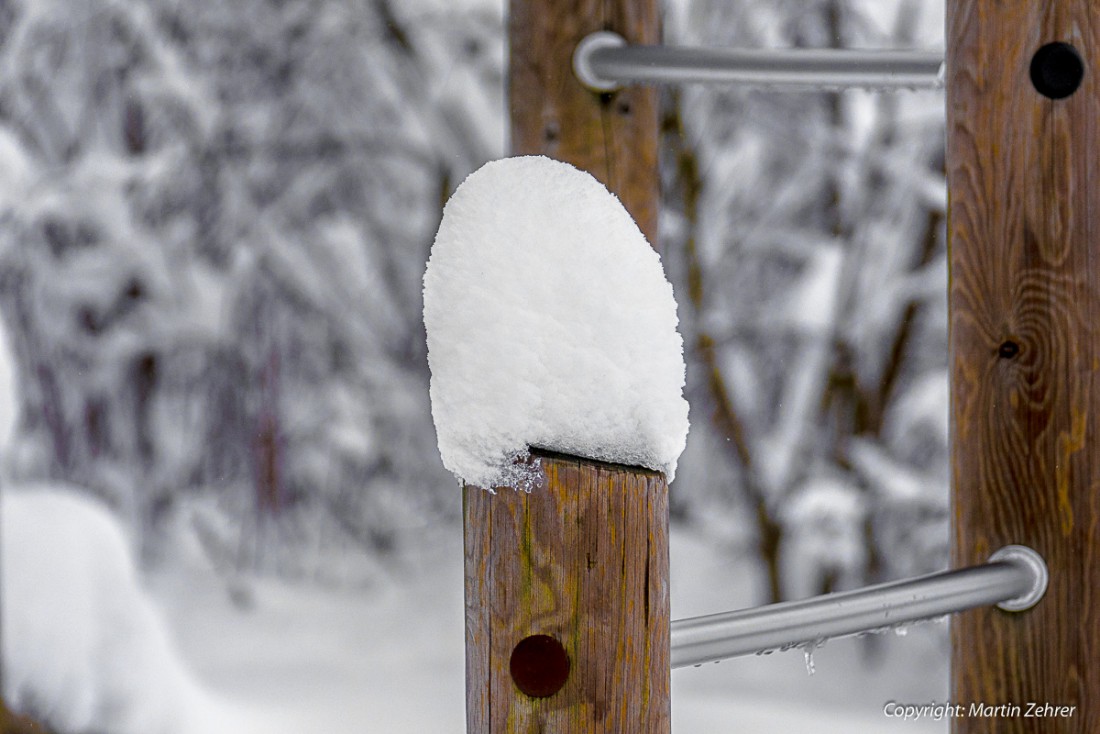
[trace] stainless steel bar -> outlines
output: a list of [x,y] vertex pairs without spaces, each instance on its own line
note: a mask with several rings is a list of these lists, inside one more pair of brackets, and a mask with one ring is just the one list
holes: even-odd
[[1011,611],[1020,611],[1036,604],[1046,590],[1047,572],[1041,557],[1033,550],[1020,546],[1007,546],[993,555],[987,564],[867,587],[863,589],[725,613],[674,621],[671,627],[671,665],[673,669],[759,652],[818,643],[824,640],[931,618],[993,603]]
[[858,88],[886,90],[897,89],[935,89],[943,86],[944,54],[940,51],[822,49],[722,49],[627,45],[622,37],[610,32],[598,32],[588,36],[578,45],[573,60],[575,73],[586,86],[598,91],[610,91],[628,84],[672,84],[695,83],[735,84],[763,87],[827,90]]

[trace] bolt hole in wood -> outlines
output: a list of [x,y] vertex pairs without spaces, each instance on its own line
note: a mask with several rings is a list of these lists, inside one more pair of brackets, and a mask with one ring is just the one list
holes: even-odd
[[1062,42],[1053,42],[1042,46],[1035,54],[1030,65],[1030,76],[1035,89],[1041,94],[1051,99],[1063,99],[1073,94],[1081,84],[1084,74],[1084,65],[1080,56],[1072,45]]
[[543,135],[544,139],[547,143],[554,143],[558,141],[561,135],[560,125],[555,121],[551,121],[545,124]]
[[520,641],[513,650],[510,661],[510,673],[519,690],[532,698],[544,698],[554,695],[563,687],[568,678],[570,667],[570,663],[567,653],[559,641],[549,635],[532,635]]
[[1020,349],[1018,343],[1012,340],[1006,340],[999,346],[998,353],[999,357],[1006,359],[1012,359],[1019,355]]

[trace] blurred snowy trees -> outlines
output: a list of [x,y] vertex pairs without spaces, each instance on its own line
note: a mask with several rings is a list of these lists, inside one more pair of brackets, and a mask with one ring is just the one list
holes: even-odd
[[[288,573],[325,573],[324,549],[338,544],[382,553],[439,517],[457,516],[455,484],[439,463],[428,407],[419,282],[443,201],[469,171],[504,152],[504,26],[501,2],[424,0],[0,0],[0,311],[13,337],[23,391],[22,422],[9,465],[18,478],[61,479],[90,487],[122,513],[148,542],[185,509],[209,550],[229,564],[262,563]],[[797,93],[685,88],[665,95],[663,256],[678,293],[688,355],[693,430],[673,493],[677,514],[704,527],[714,517],[755,546],[771,572],[770,594],[800,594],[941,566],[946,545],[946,351],[942,95]],[[676,0],[666,8],[669,43],[762,46],[941,46],[942,0]]]
[[[207,510],[206,537],[242,560],[269,531],[296,548],[284,560],[295,563],[314,535],[327,532],[375,550],[390,548],[402,531],[452,508],[449,477],[438,464],[428,406],[419,281],[443,199],[474,165],[502,154],[502,20],[499,9],[383,0],[199,1],[154,0],[5,0],[0,3],[0,173],[4,180],[0,226],[0,311],[11,326],[23,387],[23,423],[11,461],[17,477],[65,479],[91,488],[152,537],[184,500]],[[224,533],[209,517],[227,517],[244,531]]]
[[[768,572],[767,596],[805,595],[938,568],[946,563],[947,430],[945,208],[942,93],[794,93],[686,88],[672,93],[666,121],[665,259],[679,271],[687,341],[695,346],[688,379],[695,419],[680,501],[687,516],[715,501],[751,523],[750,536]],[[668,21],[668,34],[685,44],[714,46],[921,48],[942,47],[943,4],[932,0],[830,0],[728,3],[699,0],[679,5]]]

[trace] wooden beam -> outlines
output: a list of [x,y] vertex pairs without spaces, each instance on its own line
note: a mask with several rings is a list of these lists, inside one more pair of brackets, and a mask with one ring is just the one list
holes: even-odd
[[668,560],[668,494],[663,475],[652,471],[548,454],[536,454],[543,484],[528,494],[503,487],[494,494],[470,485],[464,489],[467,652],[467,732],[542,732],[549,734],[584,732],[667,734],[670,730],[670,676]]
[[616,31],[631,43],[654,44],[661,42],[657,0],[511,0],[509,18],[510,54],[508,87],[512,154],[541,154],[573,164],[592,174],[620,198],[652,245],[656,246],[659,178],[657,165],[658,97],[654,88],[631,87],[609,94],[590,93],[572,73],[572,53],[581,39],[598,30]]
[[[1072,717],[1030,718],[1019,715],[956,718],[955,732],[1100,732],[1100,381],[1100,95],[1100,20],[1094,0],[1041,3],[1030,0],[949,0],[947,23],[947,110],[950,258],[950,365],[952,384],[953,563],[959,566],[981,563],[1002,544],[1020,543],[1039,551],[1051,569],[1047,596],[1031,611],[1014,614],[990,608],[961,614],[952,624],[952,701],[968,709],[971,703],[1027,705],[1027,701],[1075,707]],[[1072,45],[1046,48],[1053,41]]]

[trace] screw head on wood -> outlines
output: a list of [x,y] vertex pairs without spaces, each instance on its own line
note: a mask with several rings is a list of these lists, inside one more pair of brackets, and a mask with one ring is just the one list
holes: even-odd
[[1084,65],[1080,56],[1072,45],[1062,42],[1052,42],[1043,46],[1035,53],[1030,66],[1030,76],[1035,89],[1041,94],[1051,99],[1063,99],[1073,94],[1081,84],[1084,74]]
[[544,698],[554,695],[564,686],[570,672],[570,663],[567,653],[559,641],[549,635],[532,635],[522,640],[515,646],[510,659],[510,673],[519,690],[532,698]]

